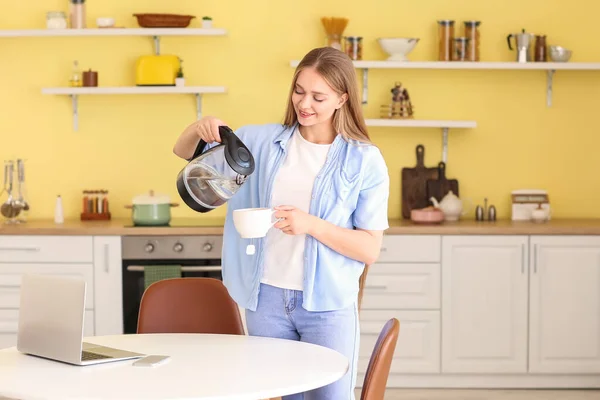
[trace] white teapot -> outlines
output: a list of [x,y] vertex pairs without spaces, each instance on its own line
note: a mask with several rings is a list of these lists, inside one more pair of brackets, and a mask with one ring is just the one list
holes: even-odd
[[439,203],[435,197],[431,197],[430,200],[434,205],[435,207],[439,208],[443,211],[445,220],[448,221],[457,221],[461,216],[465,215],[469,211],[463,211],[463,201],[458,197],[450,190]]

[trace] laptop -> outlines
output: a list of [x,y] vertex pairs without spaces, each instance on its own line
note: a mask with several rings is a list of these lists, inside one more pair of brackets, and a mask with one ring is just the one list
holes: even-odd
[[33,274],[24,274],[22,279],[17,344],[17,350],[23,353],[75,365],[83,366],[145,357],[143,354],[83,342],[83,335],[86,291],[86,281],[81,278]]

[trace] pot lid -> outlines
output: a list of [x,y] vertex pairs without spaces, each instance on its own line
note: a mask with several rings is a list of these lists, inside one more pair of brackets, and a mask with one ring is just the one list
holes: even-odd
[[132,204],[170,204],[170,198],[168,195],[160,194],[155,194],[153,190],[150,190],[148,194],[139,195],[133,198]]

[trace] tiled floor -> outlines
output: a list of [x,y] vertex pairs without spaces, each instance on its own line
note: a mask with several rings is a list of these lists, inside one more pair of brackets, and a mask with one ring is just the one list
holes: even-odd
[[[433,390],[421,389],[391,389],[386,392],[385,400],[600,400],[600,390],[481,390],[437,389]],[[357,399],[360,399],[360,391],[357,390]]]

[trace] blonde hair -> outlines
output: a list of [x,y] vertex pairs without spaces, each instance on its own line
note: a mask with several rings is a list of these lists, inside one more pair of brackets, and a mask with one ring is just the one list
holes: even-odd
[[292,101],[292,97],[299,74],[305,68],[313,67],[323,78],[334,91],[339,95],[347,94],[347,101],[333,113],[333,126],[336,132],[340,134],[346,139],[353,139],[365,143],[371,143],[367,128],[363,116],[356,74],[352,60],[343,52],[331,47],[315,48],[307,53],[300,62],[294,74],[289,94],[287,107],[284,122],[285,126],[294,126],[297,122],[297,116]]

